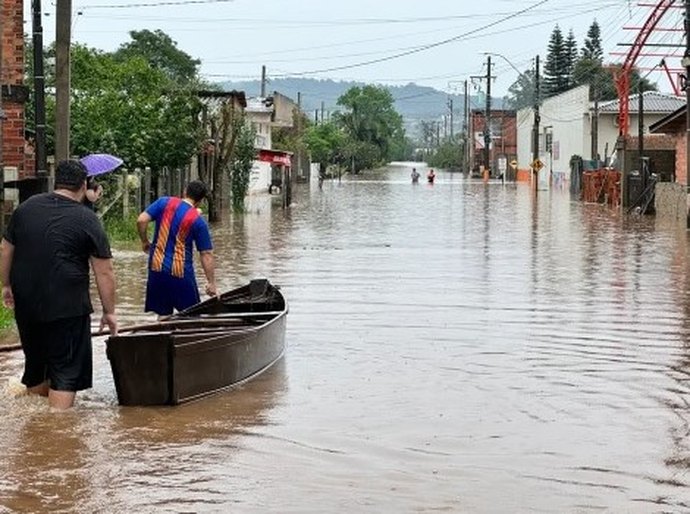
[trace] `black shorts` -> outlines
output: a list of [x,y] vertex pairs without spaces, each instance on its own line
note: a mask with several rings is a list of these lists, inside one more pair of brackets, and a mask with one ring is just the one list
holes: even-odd
[[90,314],[78,317],[66,318],[44,323],[40,323],[17,319],[17,324],[25,359],[25,368],[21,382],[28,387],[34,387],[48,380],[51,389],[59,391],[78,391],[92,387],[92,358]]

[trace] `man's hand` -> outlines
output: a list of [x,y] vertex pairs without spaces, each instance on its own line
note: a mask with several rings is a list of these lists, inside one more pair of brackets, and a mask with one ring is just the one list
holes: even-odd
[[208,283],[205,288],[206,294],[212,297],[218,296],[217,295],[217,289],[215,283]]
[[6,308],[13,309],[15,305],[12,290],[10,286],[2,286],[2,298],[3,304]]
[[142,243],[142,250],[148,254],[150,249],[150,244],[148,235],[147,230],[148,225],[152,220],[151,216],[145,211],[138,216],[136,224],[138,234]]
[[103,331],[107,326],[111,335],[116,336],[118,332],[118,327],[117,318],[115,313],[108,313],[110,314],[103,313],[100,324],[100,331]]

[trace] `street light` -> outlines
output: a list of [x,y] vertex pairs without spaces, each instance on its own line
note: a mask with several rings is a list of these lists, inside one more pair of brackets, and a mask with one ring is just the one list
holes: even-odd
[[509,59],[502,54],[493,52],[482,52],[483,55],[490,55],[499,57],[503,59],[511,68],[517,72],[519,76],[523,76],[524,72],[520,71]]

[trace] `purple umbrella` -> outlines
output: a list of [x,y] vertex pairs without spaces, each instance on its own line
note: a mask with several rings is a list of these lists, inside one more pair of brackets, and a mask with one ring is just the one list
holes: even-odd
[[80,159],[80,162],[85,166],[88,176],[95,176],[107,173],[112,171],[123,164],[123,160],[115,156],[108,154],[90,154]]

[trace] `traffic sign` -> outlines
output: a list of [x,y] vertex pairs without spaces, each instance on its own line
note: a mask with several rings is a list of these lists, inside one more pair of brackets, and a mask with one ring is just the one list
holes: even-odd
[[515,170],[518,166],[518,164],[517,160],[513,159],[510,163],[511,168]]
[[534,160],[532,164],[532,168],[537,171],[541,170],[544,166],[544,165],[538,158]]

